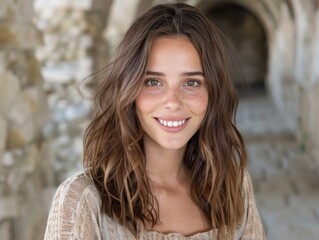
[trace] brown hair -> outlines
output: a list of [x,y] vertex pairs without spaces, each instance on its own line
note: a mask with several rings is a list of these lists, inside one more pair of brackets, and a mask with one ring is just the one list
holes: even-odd
[[136,19],[126,33],[117,50],[117,54],[114,61],[108,66],[107,76],[97,89],[94,101],[94,111],[93,118],[85,133],[84,144],[84,155],[83,164],[88,174],[92,177],[97,188],[101,194],[102,204],[102,211],[128,228],[136,235],[138,231],[137,226],[144,223],[156,224],[158,219],[156,199],[153,195],[146,175],[145,164],[145,157],[143,149],[143,132],[136,115],[134,102],[143,84],[141,80],[145,71],[148,53],[153,40],[160,36],[187,36],[196,48],[201,58],[204,73],[208,88],[209,102],[206,115],[200,128],[189,141],[184,158],[184,164],[190,170],[192,183],[191,190],[193,200],[203,212],[212,228],[218,228],[218,239],[224,239],[232,236],[244,213],[242,194],[243,177],[246,165],[246,153],[242,138],[235,126],[235,113],[237,106],[237,95],[232,82],[228,60],[224,45],[226,39],[217,27],[212,23],[196,8],[185,4],[177,3],[156,5]]

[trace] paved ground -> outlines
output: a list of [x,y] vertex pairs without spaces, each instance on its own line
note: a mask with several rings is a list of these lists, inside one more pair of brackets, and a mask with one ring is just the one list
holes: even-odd
[[246,140],[247,147],[249,158],[249,168],[254,184],[256,201],[265,227],[268,240],[319,240],[319,176],[310,168],[311,160],[294,139],[293,135],[270,101],[263,97],[255,98],[242,100],[239,107],[238,124]]

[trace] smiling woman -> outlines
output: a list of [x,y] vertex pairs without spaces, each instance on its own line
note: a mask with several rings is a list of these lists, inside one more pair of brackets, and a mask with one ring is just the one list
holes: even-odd
[[235,126],[234,120],[237,103],[237,95],[230,77],[227,56],[224,51],[223,43],[225,39],[218,29],[200,12],[195,8],[185,4],[161,4],[155,6],[136,19],[126,33],[118,49],[115,59],[109,66],[109,73],[96,91],[93,118],[85,133],[84,144],[84,172],[69,178],[58,189],[53,202],[48,222],[45,239],[235,239],[264,239],[263,228],[256,208],[251,181],[246,169],[246,153],[242,138]]
[[[156,146],[163,154],[166,149],[176,149],[179,153],[180,157],[178,161],[181,161],[188,141],[198,130],[206,113],[208,102],[208,92],[201,64],[201,60],[197,51],[189,39],[183,36],[177,36],[173,37],[160,37],[154,40],[151,46],[148,57],[146,66],[145,83],[135,101],[136,112],[141,126],[145,133],[143,138],[144,148],[150,151]],[[146,155],[146,159],[152,158]]]

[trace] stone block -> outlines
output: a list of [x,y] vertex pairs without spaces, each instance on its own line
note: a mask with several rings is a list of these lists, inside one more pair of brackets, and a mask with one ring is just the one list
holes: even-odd
[[46,98],[42,91],[41,86],[34,86],[26,89],[17,97],[16,102],[8,113],[8,118],[10,122],[8,129],[8,141],[7,143],[9,148],[22,146],[26,143],[36,138],[40,132],[43,122],[45,121],[44,118],[38,117],[42,114],[45,115]]
[[[11,169],[8,174],[7,178],[7,182],[8,188],[9,188],[11,193],[19,195],[20,198],[25,198],[29,189],[28,190],[27,185],[29,180],[27,175],[30,174],[23,167],[27,164],[21,163],[18,165]],[[21,162],[23,158],[20,158],[22,157],[14,159],[18,162],[20,159],[20,163]],[[33,174],[35,175],[35,171]]]
[[32,23],[27,24],[15,25],[15,30],[17,37],[18,35],[18,40],[19,48],[22,49],[29,50],[33,50],[37,48],[40,43],[41,45],[42,41],[42,36],[41,34],[35,27]]
[[0,222],[10,219],[18,217],[19,213],[19,205],[18,200],[16,196],[2,196],[0,199]]
[[1,240],[10,240],[12,239],[11,234],[11,223],[8,221],[4,222],[3,221],[0,225],[0,234]]
[[70,4],[73,9],[87,10],[87,11],[91,9],[93,0],[74,0],[70,1]]
[[0,63],[1,61],[0,68],[0,73],[1,75],[7,71],[7,50],[1,50],[0,53]]
[[[103,15],[104,16],[108,16],[110,11],[110,9],[112,5],[112,1],[108,0],[95,0],[93,1],[92,2],[92,6],[91,10],[94,12],[98,12],[98,13]],[[152,3],[152,2],[147,0],[145,0],[143,6],[145,11],[148,7],[150,7]]]
[[8,46],[17,48],[22,49],[35,49],[38,45],[38,44],[42,42],[42,37],[40,33],[35,27],[32,23],[26,24],[27,23],[19,24],[11,24],[0,22],[0,33],[1,31],[0,40],[0,45],[3,46]]
[[4,153],[2,159],[2,164],[3,166],[9,168],[7,167],[11,167],[15,165],[15,161],[16,162],[12,152],[10,152],[8,151]]
[[20,83],[18,78],[10,72],[4,72],[0,74],[0,112],[4,117],[7,113],[7,112],[14,103],[17,97],[20,93]]
[[309,111],[309,113],[308,113],[311,117],[310,122],[311,120],[311,128],[309,132],[309,134],[312,140],[312,145],[313,143],[314,147],[319,148],[319,141],[318,143],[319,135],[319,130],[318,126],[319,116],[319,106],[318,102],[319,90],[319,76],[318,79],[312,88],[311,93]]
[[29,195],[20,205],[21,212],[20,217],[16,219],[15,224],[13,229],[14,231],[15,239],[21,239],[28,240],[43,239],[47,218],[47,206],[45,206],[40,191],[41,193],[42,189],[34,189],[33,196]]
[[24,124],[20,125],[12,125],[8,127],[8,134],[7,145],[8,149],[19,148],[17,147],[22,147],[36,138],[38,134],[37,133],[36,128],[34,121],[26,121]]
[[25,94],[25,91],[18,96],[16,96],[16,100],[15,104],[11,105],[11,109],[8,113],[8,119],[10,123],[9,125],[16,125],[20,126],[23,125],[32,118],[36,111],[35,110],[35,98],[34,100],[31,94]]
[[68,7],[73,9],[86,10],[90,10],[92,5],[93,0],[69,0],[68,3]]
[[40,131],[42,125],[47,119],[46,115],[48,115],[47,108],[47,104],[46,97],[40,85],[25,88],[17,98],[14,104],[8,113],[8,118],[10,122],[10,128],[15,128],[19,127],[24,126],[30,122],[29,125],[33,124],[36,132]]
[[18,37],[15,31],[13,26],[12,25],[5,22],[0,22],[0,33],[1,31],[0,40],[0,45],[3,46],[9,45],[12,46],[18,46]]
[[31,173],[35,172],[40,169],[39,164],[40,166],[40,157],[39,159],[40,153],[38,147],[37,148],[36,144],[31,144],[26,148],[26,152],[24,162],[25,167],[22,169],[26,172],[24,173]]
[[35,0],[7,0],[3,1],[0,1],[1,8],[0,11],[0,18],[3,18],[11,21],[16,20],[17,22],[30,21],[32,20],[33,10],[33,1]]
[[27,74],[26,85],[28,86],[37,84],[41,82],[40,71],[40,66],[38,61],[35,57],[33,53],[28,52],[27,54],[26,52],[27,68]]
[[2,117],[0,115],[0,160],[2,155],[5,149],[7,134],[7,124],[6,120]]
[[42,68],[42,73],[45,80],[47,82],[51,84],[67,84],[71,83],[74,78],[75,70],[73,67],[74,64],[69,64],[65,62],[61,64],[51,64]]

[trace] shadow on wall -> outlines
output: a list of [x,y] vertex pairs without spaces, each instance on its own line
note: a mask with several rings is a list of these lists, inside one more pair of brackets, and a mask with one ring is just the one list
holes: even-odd
[[256,16],[246,9],[234,4],[220,4],[207,10],[208,16],[217,24],[229,39],[235,49],[235,54],[239,59],[240,67],[237,67],[233,77],[236,87],[241,95],[254,94],[265,94],[267,90],[266,89],[265,77],[267,72],[268,52],[266,34],[262,25]]

